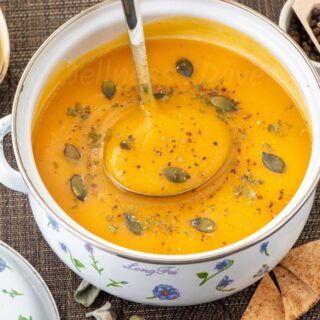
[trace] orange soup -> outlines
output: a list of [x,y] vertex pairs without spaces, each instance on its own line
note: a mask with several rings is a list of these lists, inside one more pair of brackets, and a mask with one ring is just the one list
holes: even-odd
[[[139,105],[139,95],[129,46],[118,46],[78,67],[49,97],[41,100],[33,131],[33,148],[36,164],[45,185],[61,208],[86,229],[100,237],[118,245],[141,251],[162,254],[182,254],[202,252],[226,246],[242,239],[266,225],[285,207],[298,189],[307,168],[311,151],[311,136],[305,119],[298,107],[279,83],[253,62],[228,49],[206,42],[176,38],[172,39],[153,39],[146,42],[154,94],[157,107],[150,130],[139,131],[141,120],[144,116]],[[125,191],[114,184],[106,173],[106,164],[116,173],[121,181],[134,189],[175,192],[203,175],[203,185],[179,195],[167,197],[153,197]],[[206,182],[207,168],[216,174]],[[116,152],[109,154],[105,147],[110,145]]]

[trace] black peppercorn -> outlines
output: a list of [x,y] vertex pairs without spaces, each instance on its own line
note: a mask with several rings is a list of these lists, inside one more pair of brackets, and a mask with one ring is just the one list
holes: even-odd
[[320,9],[318,8],[314,8],[312,11],[311,15],[313,16],[311,17],[317,16],[315,17],[320,16]]
[[315,28],[317,26],[318,22],[316,19],[312,19],[310,22],[310,24],[311,28]]
[[[300,21],[295,14],[292,17],[288,31],[288,33],[300,46],[311,60],[315,61],[320,62],[320,54],[307,33],[304,28]],[[320,9],[314,7],[310,20],[310,25],[320,44]]]

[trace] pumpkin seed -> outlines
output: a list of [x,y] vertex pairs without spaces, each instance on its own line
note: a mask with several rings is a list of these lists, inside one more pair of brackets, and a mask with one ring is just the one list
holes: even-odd
[[87,189],[84,182],[83,178],[80,175],[76,174],[72,176],[70,180],[70,185],[73,193],[80,201],[84,201],[87,195]]
[[264,165],[271,171],[277,173],[284,173],[286,168],[286,164],[285,163],[281,158],[276,155],[264,152],[262,154],[262,160]]
[[215,107],[218,112],[222,113],[229,112],[233,112],[237,110],[237,106],[235,102],[232,100],[224,96],[219,95],[211,98],[210,99],[211,104]]
[[73,160],[79,160],[81,157],[81,155],[77,148],[74,145],[70,144],[65,144],[64,153],[65,157],[66,157]]
[[193,227],[197,230],[204,233],[213,233],[216,229],[216,223],[212,220],[208,218],[204,217],[197,217],[199,218],[192,219],[191,222],[192,227]]
[[180,58],[176,63],[176,68],[177,72],[181,74],[183,76],[187,77],[191,77],[194,71],[194,69],[193,65],[189,60],[185,58]]
[[167,101],[170,97],[170,95],[166,93],[162,92],[156,92],[155,94],[154,92],[154,97],[156,100]]
[[124,217],[125,223],[129,231],[136,235],[141,235],[142,233],[145,229],[143,225],[137,220],[135,216],[129,213],[124,213]]
[[187,181],[187,180],[191,178],[189,174],[184,170],[180,168],[176,167],[168,167],[164,169],[163,168],[162,173],[167,180],[174,183],[183,183]]
[[109,81],[104,81],[102,85],[102,91],[107,99],[111,100],[115,94],[116,92],[116,87],[115,83],[111,80],[107,80]]

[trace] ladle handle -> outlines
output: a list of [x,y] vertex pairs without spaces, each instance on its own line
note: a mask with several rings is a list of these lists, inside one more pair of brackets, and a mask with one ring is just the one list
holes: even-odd
[[152,90],[148,66],[147,56],[145,42],[143,26],[141,13],[138,0],[122,0],[123,7],[126,18],[129,36],[132,52],[136,73],[137,78],[140,90],[141,101],[143,105],[146,101],[146,99],[152,95]]

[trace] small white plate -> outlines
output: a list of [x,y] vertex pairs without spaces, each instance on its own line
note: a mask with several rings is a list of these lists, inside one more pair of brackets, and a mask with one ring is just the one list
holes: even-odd
[[20,255],[10,247],[0,240],[0,319],[11,320],[60,320],[58,310],[54,300],[48,288],[43,280],[36,270]]

